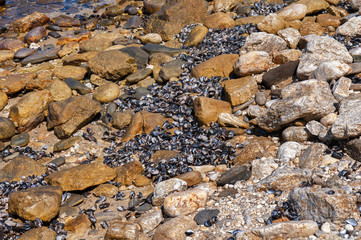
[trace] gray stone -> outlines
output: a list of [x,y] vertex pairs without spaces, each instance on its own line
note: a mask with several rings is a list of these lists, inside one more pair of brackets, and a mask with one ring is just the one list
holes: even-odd
[[79,93],[79,94],[84,95],[90,92],[91,89],[89,88],[79,81],[73,78],[68,78],[64,79],[64,81],[68,86],[70,89],[75,90]]
[[128,76],[127,77],[126,79],[127,83],[131,84],[135,84],[144,79],[153,73],[153,70],[150,68],[146,68],[139,70]]
[[18,50],[15,53],[14,58],[21,59],[23,59],[30,56],[30,55],[34,54],[38,52],[38,50],[29,48],[22,48]]
[[172,178],[156,184],[155,189],[154,187],[153,205],[159,205],[163,204],[163,201],[165,197],[173,192],[178,191],[182,191],[186,189],[187,187],[187,182],[184,181],[180,179],[174,178]]
[[151,92],[146,88],[144,87],[139,87],[135,89],[136,93],[135,91],[134,97],[139,100],[140,98],[141,100],[141,97],[145,96]]
[[345,46],[333,38],[326,36],[309,35],[307,39],[307,44],[305,49],[305,53],[301,56],[299,65],[297,70],[297,74],[299,78],[303,80],[309,78],[314,72],[321,63],[325,61],[338,61],[342,63],[350,64],[353,60],[351,55],[348,52]]
[[126,47],[119,50],[120,51],[126,54],[135,59],[135,63],[139,66],[144,67],[147,65],[149,57],[149,54],[145,51],[140,48],[136,47]]
[[143,22],[143,19],[139,16],[132,16],[123,26],[124,29],[135,29],[139,27]]
[[257,92],[255,96],[255,100],[258,105],[262,106],[266,104],[268,95],[266,92]]
[[247,181],[250,178],[252,173],[251,172],[246,165],[243,165],[239,166],[235,166],[233,167],[229,170],[223,173],[219,179],[218,178],[217,184],[218,186],[222,186],[226,184],[234,184],[238,181],[242,181],[241,180]]
[[361,111],[361,95],[356,95],[342,100],[339,109],[339,114],[337,118],[333,123],[331,127],[331,132],[333,137],[337,139],[344,139],[361,135],[361,114],[359,114]]
[[267,131],[274,131],[280,129],[284,125],[298,119],[303,118],[308,121],[313,120],[317,120],[336,110],[334,105],[337,101],[332,94],[327,82],[314,80],[308,80],[289,85],[281,91],[282,100],[278,100],[269,107],[267,113],[259,117],[258,120],[259,126]]
[[[302,212],[302,219],[307,220],[312,220],[318,222],[323,222],[330,221],[336,223],[340,223],[349,218],[355,218],[355,220],[359,220],[359,212],[357,208],[356,201],[356,196],[351,194],[347,194],[345,190],[341,189],[317,188],[296,188],[291,191],[289,195],[289,199],[295,202],[297,206],[299,211]],[[333,191],[331,195],[327,193]]]
[[286,128],[282,133],[282,139],[287,142],[288,141],[303,142],[307,141],[310,137],[310,135],[306,128],[302,126],[293,126]]
[[290,48],[296,48],[301,37],[301,35],[297,29],[291,28],[285,28],[285,29],[278,31],[277,34],[285,40]]
[[29,63],[33,64],[40,63],[42,62],[51,60],[59,58],[58,57],[58,53],[60,49],[59,47],[54,47],[56,48],[45,49],[47,50],[40,51],[29,56],[23,59],[21,62],[22,65],[26,65]]
[[277,158],[282,159],[292,159],[294,158],[300,153],[302,149],[302,145],[296,142],[290,141],[282,144],[279,148],[277,154]]
[[255,178],[262,179],[270,175],[276,168],[277,170],[278,164],[271,158],[261,158],[259,159],[254,159],[252,162],[252,174]]
[[334,97],[339,101],[341,101],[349,96],[349,90],[352,82],[351,79],[345,77],[341,77],[336,83],[332,89]]
[[137,219],[137,223],[141,226],[143,233],[147,233],[146,234],[154,230],[163,220],[163,215],[161,210],[157,210],[157,211],[143,215],[139,218]]
[[320,63],[320,64],[315,71],[315,78],[318,80],[328,81],[337,79],[346,75],[351,71],[351,67],[348,64],[342,63],[339,61],[327,61]]
[[361,62],[354,62],[356,63],[352,63],[351,66],[352,69],[351,72],[350,71],[348,75],[353,75],[357,74],[361,72]]
[[141,49],[149,53],[149,54],[160,53],[164,53],[168,54],[172,56],[175,56],[181,53],[184,53],[185,51],[184,49],[176,48],[171,48],[161,45],[152,43],[148,43],[141,47]]
[[199,211],[194,218],[194,220],[198,225],[202,225],[207,221],[211,220],[213,217],[217,217],[220,211],[217,209],[208,209],[200,211]]
[[328,148],[325,144],[319,143],[315,143],[310,146],[300,155],[299,160],[299,167],[302,168],[310,168],[310,169],[314,168],[319,167],[322,161],[322,159],[324,155],[324,153]]
[[269,34],[264,32],[256,32],[258,33],[253,33],[248,36],[244,45],[241,50],[241,54],[243,54],[250,51],[264,51],[270,54],[271,53],[277,51],[283,50],[287,48],[287,43],[280,37],[273,34]]
[[352,17],[352,18],[348,20],[348,21],[337,28],[336,33],[339,35],[347,36],[349,37],[353,37],[357,36],[361,34],[361,17]]
[[306,127],[306,128],[310,134],[314,136],[318,136],[321,132],[327,130],[326,127],[319,122],[314,120],[313,120],[309,122],[308,122],[305,127]]
[[161,69],[159,73],[159,77],[165,82],[169,81],[170,78],[175,77],[179,77],[183,71],[182,66],[185,62],[179,59],[173,61],[165,63]]
[[11,138],[11,143],[9,143],[13,146],[18,146],[23,147],[27,145],[30,141],[30,135],[27,133],[21,133],[17,135],[16,135]]

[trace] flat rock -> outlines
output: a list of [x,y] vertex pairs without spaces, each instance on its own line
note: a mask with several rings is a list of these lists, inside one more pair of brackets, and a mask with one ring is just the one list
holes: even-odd
[[0,46],[0,50],[10,50],[15,52],[16,51],[25,47],[25,46],[24,42],[18,39],[7,39],[3,41],[1,41]]
[[173,193],[164,198],[164,202],[164,206],[163,204],[165,214],[172,217],[177,217],[181,215],[186,215],[195,211],[200,208],[204,208],[206,204],[207,196],[207,192],[199,189],[192,189],[185,191],[181,192]]
[[306,14],[308,15],[319,12],[323,10],[328,8],[330,6],[327,1],[323,0],[301,0],[295,3],[302,4],[304,4],[307,8],[307,10]]
[[283,83],[287,82],[294,74],[297,68],[299,62],[297,61],[290,61],[292,62],[285,63],[281,65],[270,70],[263,74],[262,78],[262,82],[266,87],[271,88],[273,84],[277,86],[281,85],[285,85]]
[[345,77],[341,77],[336,83],[332,89],[334,97],[339,101],[341,101],[349,96],[349,91],[352,83],[351,79]]
[[225,98],[233,106],[239,105],[245,103],[251,99],[257,92],[258,90],[258,86],[256,80],[252,77],[248,76],[250,77],[243,77],[243,78],[227,80],[223,82],[224,86]]
[[20,49],[15,52],[14,58],[18,59],[22,59],[27,57],[39,51],[35,49],[26,48],[22,48]]
[[159,226],[155,232],[153,238],[153,239],[172,240],[183,240],[187,237],[185,233],[186,230],[195,230],[197,226],[196,222],[189,216],[181,216],[179,217],[173,218]]
[[194,221],[199,225],[204,225],[205,222],[210,220],[214,217],[217,217],[220,211],[217,209],[205,209],[207,210],[202,210],[198,212],[194,218]]
[[187,182],[187,186],[189,186],[189,187],[197,184],[202,181],[203,178],[202,177],[200,172],[196,171],[191,171],[182,174],[176,177],[178,179],[180,179],[186,182]]
[[53,73],[53,77],[55,77],[61,80],[63,80],[67,78],[72,78],[78,80],[83,80],[87,71],[87,69],[83,67],[73,66],[68,65],[60,67],[54,69]]
[[[282,100],[279,100],[272,104],[265,115],[258,118],[259,126],[267,131],[274,131],[280,129],[284,125],[300,118],[304,118],[309,120],[317,120],[335,111],[334,103],[337,102],[331,92],[327,82],[314,80],[309,80],[292,84],[284,88],[281,92]],[[302,102],[301,107],[298,103]]]
[[48,222],[58,214],[62,197],[63,190],[59,187],[53,186],[41,186],[39,187],[31,188],[27,190],[19,191],[11,193],[9,197],[9,212],[18,215],[24,219],[33,221],[37,218],[39,218],[43,221]]
[[98,51],[102,51],[112,46],[112,42],[111,39],[103,38],[92,38],[94,39],[90,39],[86,40],[79,45],[80,49],[80,52],[85,52]]
[[9,95],[16,93],[24,89],[30,82],[34,82],[38,74],[34,73],[21,73],[19,74],[15,74],[7,76],[1,77],[0,78],[0,87],[1,91]]
[[34,228],[27,231],[21,235],[18,239],[19,240],[56,240],[56,232],[46,227],[42,227],[40,228]]
[[15,127],[14,123],[11,119],[3,117],[0,117],[0,140],[10,139],[11,137],[15,135]]
[[44,25],[50,21],[50,20],[51,19],[44,14],[39,12],[35,12],[33,13],[20,19],[16,20],[13,22],[12,22],[11,26],[15,31],[20,32],[26,32],[35,27]]
[[143,22],[143,19],[139,16],[133,16],[123,25],[123,29],[135,29],[139,27]]
[[149,55],[144,49],[137,47],[126,47],[119,50],[120,51],[127,54],[131,57],[135,59],[135,63],[139,66],[141,67],[145,67],[147,65],[149,57]]
[[219,179],[218,178],[217,184],[218,186],[222,186],[226,184],[234,184],[238,181],[242,181],[240,180],[246,181],[251,177],[251,173],[246,165],[242,165],[240,166],[235,166],[233,167],[229,170],[223,173]]
[[115,171],[111,168],[103,164],[93,163],[81,165],[67,169],[62,170],[53,173],[46,178],[49,184],[55,186],[59,186],[65,191],[83,190],[89,187],[98,185],[114,179],[116,176]]
[[102,184],[95,188],[92,192],[95,196],[99,197],[104,196],[108,198],[111,198],[118,193],[119,190],[117,186],[110,184],[106,183],[108,184]]
[[199,64],[192,69],[191,74],[193,77],[198,78],[202,76],[209,78],[214,76],[227,77],[233,72],[233,66],[236,61],[239,57],[239,55],[235,54],[224,54],[212,58],[206,61]]
[[208,127],[211,122],[216,122],[218,118],[221,113],[231,113],[231,105],[227,102],[204,97],[199,97],[194,100],[194,107],[195,115],[198,120],[201,124],[208,125]]
[[337,118],[333,123],[330,130],[333,137],[337,139],[346,139],[352,137],[358,137],[361,133],[361,118],[360,114],[358,114],[361,109],[361,99],[359,95],[355,95],[354,97],[350,97],[345,99],[341,101],[339,109],[339,114]]
[[74,18],[70,16],[64,15],[59,15],[59,16],[52,18],[52,20],[54,23],[56,25],[60,27],[80,27],[81,25],[79,19]]
[[299,160],[299,167],[302,168],[307,168],[311,169],[319,167],[322,161],[324,154],[324,153],[328,148],[325,144],[319,143],[315,143],[310,146],[300,155]]
[[325,33],[325,29],[322,26],[322,25],[316,22],[310,22],[304,21],[306,22],[302,22],[301,27],[300,25],[299,31],[301,35],[302,36],[313,35],[317,35],[321,36]]
[[264,51],[270,54],[271,53],[278,51],[283,50],[287,48],[287,43],[280,37],[273,34],[269,34],[264,32],[258,32],[256,33],[252,33],[248,36],[244,45],[241,50],[241,53],[245,53],[251,51]]
[[56,47],[54,48],[47,49],[45,50],[39,51],[23,59],[21,62],[22,65],[26,65],[30,63],[33,64],[39,63],[55,59],[59,58],[58,57],[58,53],[60,49],[61,48]]
[[78,143],[83,139],[79,136],[75,136],[77,137],[71,137],[60,141],[54,144],[53,149],[54,152],[60,152],[60,151],[68,149],[73,146],[77,143]]
[[139,82],[147,77],[153,73],[153,70],[150,68],[144,68],[142,69],[137,71],[128,76],[127,77],[126,79],[127,83],[131,84],[135,84]]
[[76,90],[79,94],[83,95],[87,94],[92,90],[86,86],[86,85],[79,81],[71,77],[64,79],[64,83],[66,83],[68,87],[72,90]]
[[174,48],[167,47],[162,45],[152,43],[148,43],[141,47],[141,49],[145,51],[149,54],[161,53],[165,53],[169,55],[173,56],[177,55],[181,53],[184,53],[185,51],[184,49]]
[[97,114],[101,112],[102,108],[99,103],[87,97],[83,96],[76,96],[63,101],[55,102],[49,104],[48,114],[47,119],[47,125],[48,129],[54,128],[55,134],[60,138],[66,138],[70,136],[80,128],[86,124]]
[[[339,223],[344,221],[349,218],[359,219],[359,214],[357,209],[356,200],[356,196],[347,194],[345,190],[341,189],[317,188],[299,188],[297,187],[291,191],[289,195],[289,199],[295,201],[299,211],[302,211],[302,220],[311,220],[319,222],[331,221],[332,222]],[[333,191],[335,194],[328,194],[329,191]]]
[[109,51],[104,51],[89,60],[88,67],[90,71],[96,74],[109,80],[117,80],[121,79],[134,72],[135,63],[135,59],[124,53],[117,50],[113,50]]
[[49,90],[43,90],[36,92],[31,92],[25,95],[14,105],[10,109],[9,117],[13,120],[19,132],[21,132],[35,128],[39,123],[43,121],[45,114],[45,110],[47,109],[48,105],[52,100],[51,94]]
[[15,55],[13,51],[9,50],[0,50],[0,63],[13,60],[14,59],[14,55]]
[[104,238],[106,240],[125,239],[139,239],[139,236],[141,231],[140,226],[134,223],[131,223],[123,222],[115,220],[116,221],[111,222],[109,228],[108,228]]
[[9,181],[9,182],[21,180],[22,176],[23,176],[27,177],[32,175],[37,176],[39,176],[47,171],[47,168],[41,164],[40,164],[28,157],[23,155],[16,157],[13,159],[6,165],[1,169],[0,174],[0,182]]

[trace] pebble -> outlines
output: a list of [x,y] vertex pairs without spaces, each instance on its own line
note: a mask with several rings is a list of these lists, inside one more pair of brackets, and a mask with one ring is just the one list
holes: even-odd
[[30,135],[27,133],[23,133],[16,135],[11,138],[11,140],[10,144],[13,146],[18,146],[23,147],[27,145],[30,141]]

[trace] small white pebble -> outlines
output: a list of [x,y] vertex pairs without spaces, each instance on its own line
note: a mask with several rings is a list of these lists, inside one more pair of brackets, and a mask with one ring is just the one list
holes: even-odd
[[351,232],[355,229],[354,228],[351,224],[347,224],[345,227],[345,230]]
[[326,233],[330,233],[331,231],[331,227],[329,223],[327,222],[326,222],[321,226],[321,230]]

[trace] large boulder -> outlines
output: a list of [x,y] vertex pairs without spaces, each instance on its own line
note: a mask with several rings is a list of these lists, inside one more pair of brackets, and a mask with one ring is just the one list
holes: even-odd
[[161,7],[158,11],[151,15],[146,27],[146,33],[156,33],[160,34],[163,40],[170,40],[176,34],[186,25],[193,23],[203,22],[205,18],[208,14],[206,1],[202,0],[167,0],[166,4]]
[[55,102],[49,104],[47,121],[47,125],[48,129],[54,128],[55,133],[57,137],[62,138],[66,138],[70,136],[80,128],[86,124],[97,114],[102,111],[102,107],[98,102],[91,99],[85,96],[76,96],[63,101]]
[[303,118],[309,121],[312,120],[317,120],[330,113],[334,112],[336,109],[334,105],[337,101],[332,94],[327,82],[312,79],[305,81],[292,84],[282,89],[281,93],[282,99],[275,102],[270,106],[266,114],[261,116],[258,118],[259,126],[267,131],[275,131],[280,129],[285,125],[297,119]]

